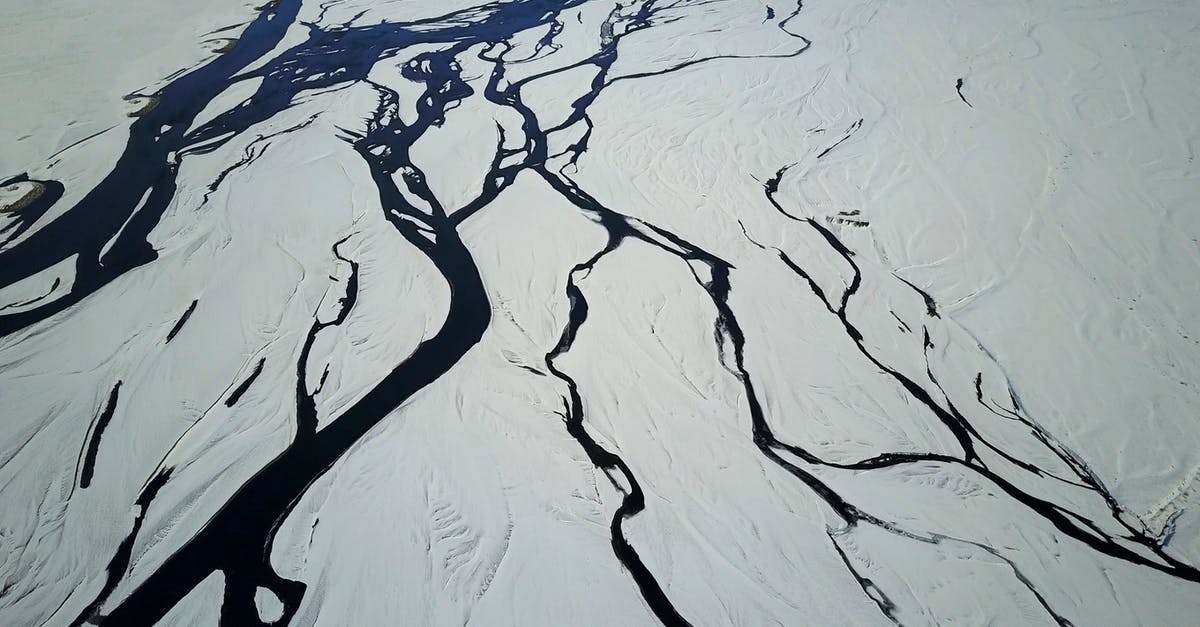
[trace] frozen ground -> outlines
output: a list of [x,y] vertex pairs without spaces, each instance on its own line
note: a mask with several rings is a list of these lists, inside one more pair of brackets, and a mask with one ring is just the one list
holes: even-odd
[[0,616],[0,625],[966,624],[1185,625],[1200,615],[1200,168],[1194,161],[1200,141],[1200,6],[1193,2],[825,0],[794,4],[714,0],[313,1],[156,3],[10,0],[0,10]]

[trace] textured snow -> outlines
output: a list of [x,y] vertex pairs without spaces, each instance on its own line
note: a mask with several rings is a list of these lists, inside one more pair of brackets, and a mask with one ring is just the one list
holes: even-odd
[[791,4],[725,0],[415,1],[127,2],[119,9],[79,1],[8,0],[0,15],[0,387],[0,624],[234,625],[969,624],[1183,625],[1200,616],[1200,220],[1198,4],[1185,2],[825,0]]

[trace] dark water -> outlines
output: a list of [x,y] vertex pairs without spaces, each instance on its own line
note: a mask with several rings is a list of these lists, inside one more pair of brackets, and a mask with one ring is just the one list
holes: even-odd
[[[622,213],[586,192],[567,173],[587,150],[592,131],[588,109],[607,87],[621,80],[648,79],[723,56],[693,59],[661,70],[612,76],[624,39],[704,2],[661,3],[650,0],[614,10],[595,32],[596,52],[539,76],[509,82],[507,71],[516,60],[509,38],[538,26],[547,29],[532,54],[555,54],[565,25],[561,16],[585,0],[495,2],[414,22],[331,26],[307,24],[307,39],[290,48],[274,52],[299,15],[301,0],[279,0],[264,7],[230,50],[149,95],[155,103],[132,124],[124,151],[105,178],[80,201],[0,255],[0,287],[14,284],[77,254],[76,279],[68,291],[22,312],[0,313],[0,336],[15,333],[77,304],[126,273],[157,259],[147,238],[176,194],[180,160],[212,151],[291,107],[302,94],[358,84],[372,87],[378,104],[361,129],[345,129],[342,137],[367,166],[388,221],[408,243],[428,258],[450,288],[451,300],[444,326],[385,374],[367,394],[318,430],[315,394],[308,390],[308,355],[319,332],[344,322],[353,312],[360,287],[358,265],[334,247],[334,254],[351,269],[335,319],[312,324],[296,364],[297,436],[287,448],[241,485],[202,528],[123,599],[108,598],[125,575],[144,514],[174,471],[169,467],[150,479],[135,504],[141,507],[133,528],[109,562],[103,591],[74,624],[152,625],[215,570],[226,575],[220,622],[226,625],[263,625],[253,601],[257,587],[269,588],[283,603],[282,625],[292,620],[306,592],[305,584],[280,577],[268,563],[276,531],[308,489],[359,440],[413,394],[445,374],[477,344],[491,322],[491,306],[472,255],[458,235],[458,225],[486,207],[523,172],[530,173],[608,231],[606,245],[571,271],[564,290],[571,312],[558,344],[545,355],[545,369],[565,387],[561,414],[565,429],[624,496],[611,522],[612,547],[654,613],[664,624],[683,625],[689,622],[624,535],[622,523],[645,509],[645,495],[628,463],[587,434],[584,402],[576,381],[556,364],[588,319],[588,301],[577,281],[630,238],[647,243],[687,264],[717,312],[712,334],[724,364],[742,385],[750,406],[753,441],[765,459],[787,471],[831,507],[847,526],[870,524],[931,544],[939,538],[910,534],[853,504],[817,476],[811,467],[866,471],[917,463],[946,464],[968,469],[1067,535],[1106,555],[1199,582],[1200,572],[1168,556],[1156,540],[1127,522],[1121,507],[1090,470],[1031,421],[1030,432],[1075,474],[1068,480],[1103,497],[1128,535],[1113,538],[1068,508],[1024,492],[980,459],[984,448],[1015,470],[1040,477],[1048,472],[1014,457],[985,439],[936,386],[916,382],[874,354],[846,310],[857,295],[862,274],[851,251],[824,225],[789,212],[775,199],[786,166],[764,184],[765,199],[784,217],[814,231],[852,270],[852,282],[839,294],[826,294],[803,266],[778,250],[779,258],[840,323],[863,357],[893,379],[910,399],[935,415],[961,448],[961,455],[889,453],[853,463],[830,463],[773,435],[743,356],[746,339],[730,302],[732,264],[676,234]],[[521,121],[521,147],[507,149],[503,127],[480,196],[461,208],[444,208],[409,155],[412,146],[464,99],[474,95],[516,112]],[[594,80],[575,98],[565,120],[545,120],[522,99],[524,85],[581,65],[595,68]],[[401,121],[399,94],[368,79],[373,66],[392,59],[402,63],[401,75],[424,89],[414,122]],[[263,83],[249,99],[189,132],[198,114],[225,89],[255,77]],[[113,390],[84,452],[82,489],[90,483],[103,431],[118,403],[119,383]],[[19,215],[18,235],[37,223],[64,194],[60,182],[41,181],[47,191]],[[833,544],[866,594],[891,618],[896,607],[884,592],[857,572],[834,540]],[[485,85],[478,95],[458,63],[469,53],[492,65]],[[797,40],[794,52],[763,56],[776,59],[801,55],[812,43],[787,29],[801,9],[800,5],[773,25]],[[547,154],[551,136],[580,127],[588,129],[560,155]],[[262,373],[262,359],[224,402],[233,408]],[[248,165],[262,153],[250,151],[211,183],[210,194],[233,169]],[[181,332],[198,304],[194,301],[168,334],[168,342]],[[863,124],[861,120],[818,156],[834,150]],[[1023,579],[1056,622],[1067,622]],[[936,302],[911,284],[927,304],[929,316],[937,317]],[[431,52],[407,53],[420,44],[435,44]],[[1006,419],[1024,420],[1015,404]],[[414,207],[407,195],[418,197],[428,208]],[[245,70],[267,57],[258,70]]]

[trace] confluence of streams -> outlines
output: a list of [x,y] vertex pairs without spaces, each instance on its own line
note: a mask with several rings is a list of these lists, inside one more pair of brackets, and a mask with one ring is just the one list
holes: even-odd
[[[856,525],[870,525],[922,543],[968,543],[1004,561],[1055,622],[1069,624],[999,550],[964,539],[910,529],[856,506],[828,485],[827,473],[923,464],[959,467],[988,483],[1062,533],[1105,555],[1200,583],[1200,571],[1169,556],[1148,527],[1125,509],[1084,462],[1023,413],[1013,394],[1007,406],[984,398],[981,372],[975,376],[976,401],[998,419],[1018,421],[1060,465],[1052,470],[1027,463],[986,438],[945,391],[930,367],[921,381],[874,353],[848,311],[864,280],[903,281],[883,271],[863,267],[829,227],[785,208],[775,195],[790,166],[781,167],[763,186],[766,205],[783,219],[805,228],[843,264],[848,279],[840,293],[828,293],[801,263],[743,233],[762,253],[776,256],[824,306],[867,361],[896,382],[910,400],[935,416],[962,450],[958,453],[887,453],[855,462],[830,462],[773,434],[744,360],[745,336],[730,303],[732,264],[675,233],[607,206],[571,178],[593,134],[589,108],[614,82],[649,79],[721,59],[788,59],[803,54],[813,43],[788,29],[803,3],[779,19],[769,7],[766,18],[796,43],[785,53],[696,57],[653,71],[611,74],[628,37],[681,19],[715,0],[642,0],[612,8],[594,35],[597,47],[589,56],[513,81],[506,76],[510,67],[558,55],[567,11],[581,7],[587,0],[491,2],[408,23],[322,25],[329,3],[307,27],[307,39],[268,58],[300,16],[302,0],[276,0],[261,8],[233,47],[147,96],[155,102],[132,123],[125,148],[108,175],[73,206],[29,231],[64,194],[58,181],[37,181],[47,191],[16,214],[17,227],[0,248],[0,289],[29,278],[75,256],[75,280],[66,292],[18,312],[0,313],[0,337],[43,323],[158,256],[147,240],[175,196],[180,163],[192,155],[209,153],[294,105],[300,95],[367,85],[377,93],[377,107],[361,129],[342,129],[341,137],[368,167],[384,216],[402,237],[431,262],[448,286],[452,297],[443,326],[358,400],[318,429],[316,403],[307,383],[308,356],[319,333],[350,317],[359,291],[358,265],[334,245],[333,254],[352,269],[334,320],[313,322],[296,363],[296,434],[288,446],[236,489],[207,523],[115,605],[110,597],[126,575],[145,513],[173,472],[161,466],[146,482],[135,504],[140,514],[109,562],[102,591],[72,624],[153,625],[213,571],[225,573],[222,625],[288,624],[298,609],[307,587],[279,576],[269,562],[275,534],[304,494],[359,440],[411,396],[449,371],[481,338],[491,322],[491,307],[474,260],[458,234],[460,224],[487,208],[523,172],[536,178],[608,231],[605,246],[572,268],[562,291],[571,308],[559,342],[545,354],[545,368],[563,387],[561,416],[565,428],[624,498],[611,520],[612,551],[638,586],[647,605],[665,625],[690,624],[622,531],[622,523],[645,509],[645,496],[629,463],[588,434],[583,391],[556,360],[570,350],[590,311],[582,281],[605,257],[631,238],[652,246],[684,264],[716,311],[712,334],[724,368],[742,385],[752,420],[750,438],[765,460],[785,470],[831,508],[843,525],[827,534],[851,574],[883,614],[895,621],[895,603],[871,580],[857,573],[837,539]],[[481,96],[519,116],[519,129],[497,124],[498,142],[480,195],[461,207],[442,206],[409,151],[427,131],[445,124],[447,112],[478,91],[459,64],[468,54],[492,67]],[[584,67],[594,76],[563,119],[547,120],[523,99],[524,87]],[[393,59],[405,79],[424,88],[413,121],[402,120],[400,94],[369,77],[374,66]],[[1065,485],[1103,501],[1111,518],[1100,521],[1037,494],[1041,481]],[[262,80],[251,97],[193,129],[195,120],[216,97],[237,83]],[[898,317],[906,333],[917,334],[925,351],[932,347],[929,326],[942,323],[934,300],[907,282],[909,294],[924,301],[927,313],[918,330]],[[90,478],[101,433],[121,390],[117,383],[80,463],[85,479]],[[270,590],[284,603],[282,616],[269,624],[258,616],[254,595],[260,586]],[[544,28],[544,34],[524,57],[514,59],[516,35]],[[231,171],[248,165],[266,150],[252,145],[243,160],[227,168],[207,190],[212,194]],[[232,406],[263,369],[263,361],[226,402]],[[552,139],[573,138],[564,150],[551,154]],[[167,340],[186,322],[190,308]],[[845,137],[816,157],[828,155]]]

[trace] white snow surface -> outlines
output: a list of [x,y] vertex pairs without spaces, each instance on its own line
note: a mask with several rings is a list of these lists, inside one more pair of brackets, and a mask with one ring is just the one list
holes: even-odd
[[142,624],[471,625],[1193,624],[1200,613],[1200,350],[1200,4],[1193,2],[824,0],[438,1],[314,0],[89,3],[11,0],[0,8],[0,182],[0,303],[0,625]]

